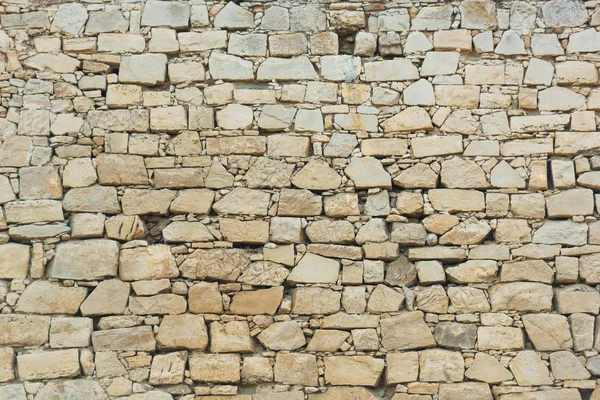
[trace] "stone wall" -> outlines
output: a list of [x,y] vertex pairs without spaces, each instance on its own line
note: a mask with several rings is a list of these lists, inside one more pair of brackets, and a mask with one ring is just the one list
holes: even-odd
[[599,123],[600,3],[596,1],[380,1],[368,2],[290,1],[219,2],[7,0],[0,10],[0,383],[0,400],[379,400],[565,400],[600,399],[595,379],[600,376],[600,292],[600,142]]

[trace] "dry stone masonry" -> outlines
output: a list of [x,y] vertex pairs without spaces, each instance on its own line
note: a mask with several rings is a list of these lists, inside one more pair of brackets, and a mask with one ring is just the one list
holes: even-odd
[[600,358],[600,85],[600,1],[570,0],[530,1],[446,0],[347,2],[283,0],[227,1],[5,0],[0,11],[0,400],[599,400]]

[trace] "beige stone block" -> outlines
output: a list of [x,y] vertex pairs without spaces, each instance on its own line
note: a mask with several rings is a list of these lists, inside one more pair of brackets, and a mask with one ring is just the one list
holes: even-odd
[[37,380],[74,377],[80,374],[79,355],[78,349],[69,349],[71,350],[49,351],[36,353],[24,354],[17,356],[17,367],[20,378],[24,380]]

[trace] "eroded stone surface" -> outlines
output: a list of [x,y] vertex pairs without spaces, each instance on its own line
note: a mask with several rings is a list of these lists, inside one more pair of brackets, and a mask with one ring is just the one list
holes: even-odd
[[600,147],[596,111],[600,110],[598,64],[600,14],[595,3],[578,0],[524,1],[461,0],[456,2],[312,2],[167,1],[109,2],[19,1],[2,5],[0,43],[3,104],[0,115],[0,398],[23,400],[192,400],[226,400],[234,395],[241,400],[342,400],[523,399],[574,399],[599,397],[593,379],[600,374],[597,316],[600,312],[600,224],[596,221],[600,202]]

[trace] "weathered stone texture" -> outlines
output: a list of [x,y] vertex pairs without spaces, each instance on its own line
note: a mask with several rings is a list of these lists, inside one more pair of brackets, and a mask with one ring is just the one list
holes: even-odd
[[577,0],[475,0],[408,2],[165,0],[83,2],[22,0],[4,3],[0,17],[0,71],[2,86],[0,133],[0,399],[33,400],[284,400],[334,400],[567,399],[600,398],[594,379],[600,375],[600,293],[600,137],[598,133],[600,16],[597,2]]

